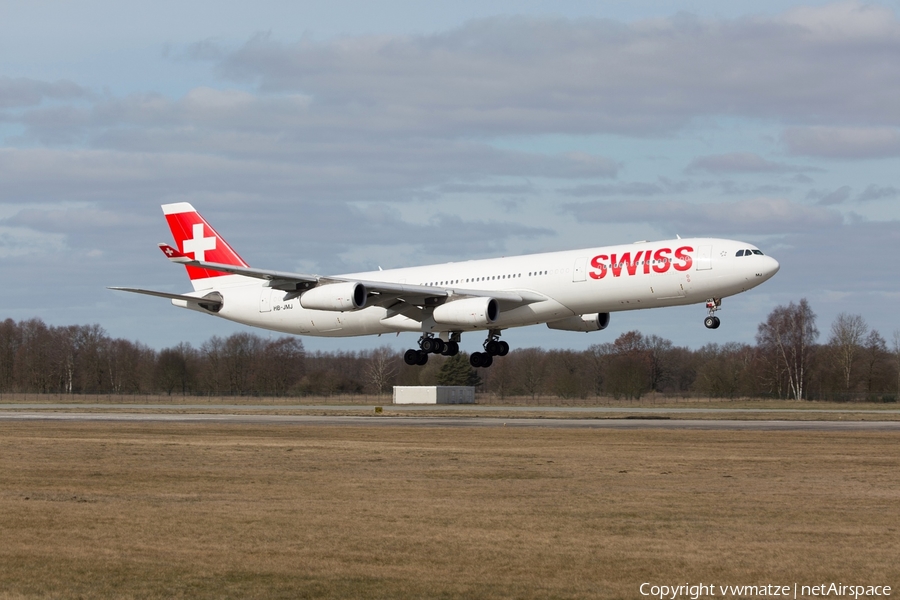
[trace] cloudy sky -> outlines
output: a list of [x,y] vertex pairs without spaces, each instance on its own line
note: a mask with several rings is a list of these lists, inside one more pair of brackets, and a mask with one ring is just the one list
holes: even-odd
[[[143,341],[156,348],[240,330],[240,326],[171,307],[166,301],[111,292],[106,285],[138,286],[181,293],[190,289],[184,271],[166,262],[155,243],[171,240],[159,204],[191,201],[254,267],[324,274],[688,236],[727,237],[752,242],[781,261],[781,272],[763,287],[725,301],[720,330],[702,328],[702,306],[614,314],[608,331],[578,335],[535,327],[506,333],[511,345],[583,348],[634,328],[695,348],[711,341],[753,342],[757,325],[777,305],[808,298],[824,335],[839,312],[859,313],[888,339],[900,323],[900,4],[681,1],[544,1],[424,3],[415,1],[302,3],[284,1],[35,2],[0,5],[0,318],[41,318],[52,325],[99,323],[113,336]],[[358,349],[383,344],[410,347],[416,337],[303,341],[309,349]]]

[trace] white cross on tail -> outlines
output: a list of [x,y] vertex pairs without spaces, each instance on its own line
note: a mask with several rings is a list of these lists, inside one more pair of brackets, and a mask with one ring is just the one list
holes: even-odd
[[209,250],[216,250],[216,237],[204,237],[204,227],[202,223],[193,224],[193,238],[183,240],[183,251],[185,254],[190,253],[194,253],[194,260],[201,261],[205,261],[205,252]]

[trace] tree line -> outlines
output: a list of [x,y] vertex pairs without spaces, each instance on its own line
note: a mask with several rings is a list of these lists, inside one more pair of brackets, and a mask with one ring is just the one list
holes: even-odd
[[708,344],[698,349],[683,348],[659,336],[630,331],[609,342],[595,344],[583,351],[531,348],[515,349],[488,369],[471,369],[465,352],[453,357],[433,356],[425,367],[407,367],[400,351],[385,347],[364,351],[306,352],[300,338],[287,336],[272,338],[246,332],[211,338],[197,347],[184,343],[157,351],[139,342],[109,337],[99,325],[51,326],[36,318],[18,322],[8,319],[0,323],[0,393],[123,394],[305,396],[389,393],[393,385],[477,385],[480,391],[500,397],[511,396],[577,398],[604,397],[638,399],[650,393],[672,396],[746,397],[799,399],[895,401],[900,395],[900,330],[894,332],[890,344],[859,315],[840,314],[821,337],[814,313],[805,299],[775,308],[759,326],[755,345],[735,343]]

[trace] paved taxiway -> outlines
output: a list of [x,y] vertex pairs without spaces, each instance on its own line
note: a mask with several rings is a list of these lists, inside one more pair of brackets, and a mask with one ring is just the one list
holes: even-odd
[[664,429],[725,430],[795,430],[818,431],[900,431],[900,421],[842,421],[746,420],[725,419],[713,420],[650,418],[629,419],[620,418],[559,419],[475,417],[367,416],[239,414],[208,414],[190,413],[172,414],[148,413],[4,411],[0,412],[0,421],[43,421],[157,423],[209,423],[353,426],[450,427],[529,427],[575,429],[634,429],[641,428]]
[[[900,416],[900,409],[866,410],[842,409],[740,408],[668,407],[556,406],[522,406],[463,404],[419,405],[395,405],[387,402],[384,406],[394,412],[421,411],[450,411],[462,413],[474,413],[490,411],[521,412],[636,414],[640,415],[663,414],[696,414],[703,413],[722,414],[751,413],[758,414],[767,413],[774,416],[780,414],[879,414],[887,416]],[[236,412],[301,411],[330,412],[334,411],[371,413],[375,406],[371,404],[355,405],[330,404],[326,405],[296,404],[184,404],[149,403],[143,404],[121,403],[0,403],[0,414],[6,410],[30,410],[34,411],[55,410],[146,410],[155,411],[212,410]]]

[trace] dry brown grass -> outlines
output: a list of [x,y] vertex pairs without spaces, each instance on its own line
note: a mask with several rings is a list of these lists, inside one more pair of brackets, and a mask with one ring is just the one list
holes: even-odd
[[3,422],[0,433],[0,598],[463,598],[639,598],[639,583],[717,582],[723,584],[858,582],[900,586],[898,530],[900,515],[900,435],[891,433],[564,430],[560,429],[289,426]]

